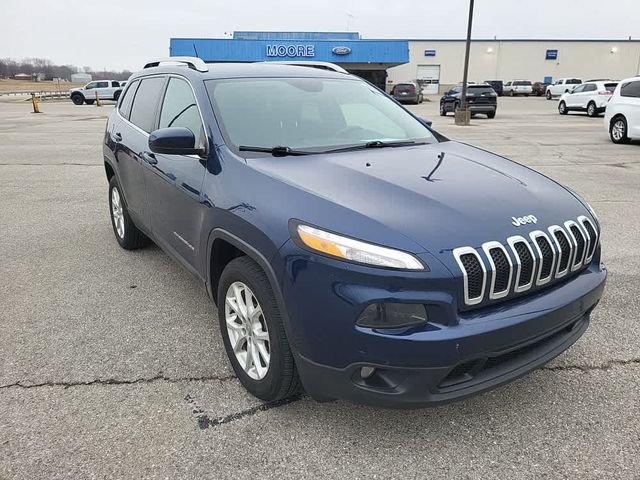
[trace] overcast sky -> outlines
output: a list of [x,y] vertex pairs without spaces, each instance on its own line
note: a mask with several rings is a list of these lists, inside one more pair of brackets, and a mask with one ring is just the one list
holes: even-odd
[[[170,37],[221,37],[234,30],[305,31],[358,31],[365,38],[459,38],[466,36],[467,0],[126,0],[0,0],[1,25],[0,30],[0,58],[44,57],[59,63],[97,68],[138,70],[147,59],[167,55]],[[476,0],[473,34],[476,38],[626,38],[640,39],[640,0],[616,0],[612,2],[589,0]]]

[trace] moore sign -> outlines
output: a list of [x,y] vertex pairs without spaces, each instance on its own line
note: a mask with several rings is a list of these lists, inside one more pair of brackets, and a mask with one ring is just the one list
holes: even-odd
[[266,57],[315,57],[315,49],[314,45],[284,45],[266,45]]

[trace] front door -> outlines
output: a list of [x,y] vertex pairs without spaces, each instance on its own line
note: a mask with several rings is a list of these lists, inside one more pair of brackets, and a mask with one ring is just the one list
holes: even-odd
[[[148,205],[154,237],[177,256],[184,261],[185,265],[197,273],[199,269],[198,259],[201,249],[206,246],[200,244],[201,217],[201,189],[206,168],[206,160],[195,155],[167,155],[155,153],[151,155],[156,163],[145,163],[144,171]],[[206,140],[201,115],[191,86],[185,79],[171,76],[161,106],[158,128],[177,127],[186,127],[194,133],[197,145],[203,144]]]

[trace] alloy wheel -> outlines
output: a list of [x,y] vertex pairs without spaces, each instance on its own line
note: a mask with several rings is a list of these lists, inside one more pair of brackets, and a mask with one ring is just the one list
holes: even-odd
[[267,375],[270,361],[270,346],[268,330],[262,309],[256,297],[250,288],[242,282],[236,281],[229,286],[225,298],[225,322],[229,340],[237,361],[248,376],[255,380],[261,380]]
[[111,207],[113,220],[116,231],[120,239],[124,238],[125,233],[124,216],[121,198],[119,192],[117,188],[113,188],[111,192]]
[[617,120],[613,125],[611,131],[611,133],[613,137],[616,141],[620,141],[624,138],[625,134],[625,124],[623,120]]

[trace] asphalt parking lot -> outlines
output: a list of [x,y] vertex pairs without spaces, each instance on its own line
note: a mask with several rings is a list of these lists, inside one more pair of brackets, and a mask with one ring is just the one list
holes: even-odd
[[32,114],[28,102],[0,102],[0,479],[73,478],[547,478],[640,478],[640,256],[636,255],[640,229],[640,144],[613,145],[598,120],[579,114],[558,116],[555,103],[541,98],[500,98],[495,120],[477,116],[469,127],[454,127],[452,117],[439,117],[436,101],[409,108],[432,119],[435,128],[451,138],[471,143],[524,163],[573,188],[591,202],[603,224],[603,252],[610,273],[605,295],[592,317],[591,328],[577,344],[547,366],[522,379],[484,395],[434,409],[403,411],[375,409],[338,401],[319,405],[305,396],[282,405],[264,405],[244,391],[229,366],[218,330],[215,308],[197,282],[155,246],[131,253],[118,247],[110,226],[101,145],[106,118],[114,106],[75,106],[70,103],[41,103],[42,114]]

